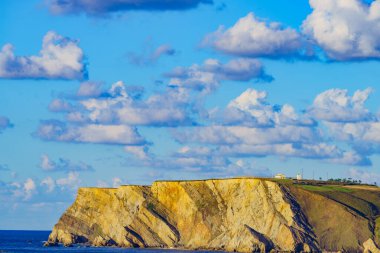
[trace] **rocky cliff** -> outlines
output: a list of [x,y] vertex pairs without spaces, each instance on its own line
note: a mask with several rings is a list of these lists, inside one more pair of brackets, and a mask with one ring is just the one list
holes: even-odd
[[[81,188],[74,203],[61,217],[49,237],[47,245],[54,245],[61,243],[67,246],[77,243],[84,243],[96,246],[106,246],[198,249],[249,252],[267,252],[271,251],[294,252],[319,252],[324,251],[371,252],[377,247],[380,224],[375,223],[380,211],[380,192],[375,190],[349,189],[343,192],[348,196],[340,196],[341,190],[322,191],[296,186],[291,184],[262,179],[246,178],[231,179],[188,181],[158,181],[149,186],[122,186],[116,189],[106,188]],[[356,206],[358,201],[343,201],[345,197],[360,199],[360,207]],[[368,206],[368,214],[363,211]]]

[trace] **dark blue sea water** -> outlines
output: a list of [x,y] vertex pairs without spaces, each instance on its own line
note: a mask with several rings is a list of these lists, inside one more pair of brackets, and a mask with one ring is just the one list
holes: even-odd
[[[125,253],[193,253],[190,251],[169,250],[153,249],[132,249],[110,248],[97,248],[80,246],[68,247],[69,248],[61,247],[43,247],[44,240],[47,240],[50,231],[0,231],[0,253],[46,253],[50,252],[57,253]],[[207,251],[197,251],[197,253],[207,253]]]

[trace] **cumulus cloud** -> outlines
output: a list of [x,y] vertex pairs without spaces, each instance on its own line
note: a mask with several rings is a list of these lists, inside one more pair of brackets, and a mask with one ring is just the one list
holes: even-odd
[[289,157],[295,157],[307,159],[315,159],[330,163],[348,165],[368,166],[372,164],[370,160],[365,156],[363,156],[353,151],[345,151],[335,145],[322,142],[318,143],[312,144],[296,143],[270,144],[254,145],[243,144],[231,145],[224,145],[219,148],[219,154],[236,157],[264,157],[268,156]]
[[311,14],[307,17],[302,26],[304,33],[315,41],[325,52],[329,58],[340,61],[351,60],[380,59],[380,0],[373,1],[369,4],[361,0],[309,0],[310,4],[313,10]]
[[313,143],[321,139],[320,133],[315,129],[309,127],[297,126],[279,126],[268,128],[261,128],[238,126],[220,126],[202,126],[193,128],[189,131],[182,131],[182,130],[174,132],[174,135],[177,141],[181,143],[193,142],[204,143],[208,143],[217,145],[228,144],[238,144],[242,143],[250,145],[271,144],[275,144],[291,142],[292,143]]
[[47,141],[73,142],[92,143],[110,144],[127,145],[141,145],[147,143],[134,127],[123,125],[109,125],[89,124],[77,126],[73,125],[68,125],[63,122],[55,120],[49,120],[47,121],[42,121],[35,135],[40,138]]
[[179,87],[183,87],[208,92],[215,90],[221,81],[229,80],[238,81],[249,81],[253,79],[261,80],[270,82],[274,79],[265,72],[264,68],[260,61],[253,59],[239,58],[230,61],[224,64],[215,59],[208,59],[201,65],[195,64],[189,67],[178,67],[165,75],[171,78],[170,85]]
[[168,88],[163,92],[157,92],[145,99],[143,99],[122,82],[121,81],[114,83],[108,90],[102,90],[97,85],[94,89],[92,83],[86,83],[80,86],[77,96],[73,99],[72,104],[67,101],[53,100],[49,108],[55,108],[55,111],[67,111],[66,117],[68,121],[73,123],[130,125],[131,126],[141,125],[144,126],[166,126],[189,125],[193,124],[192,113],[194,106],[189,94],[186,90],[179,88]]
[[[214,146],[216,154],[222,157],[263,157],[267,156],[290,157],[295,157],[309,159],[319,159],[325,162],[365,166],[371,164],[371,161],[364,155],[356,151],[346,151],[331,142],[322,129],[318,126],[318,122],[308,115],[303,114],[299,115],[292,106],[286,104],[273,106],[266,100],[267,96],[266,92],[248,89],[239,96],[231,101],[218,117],[216,122],[214,117],[210,117],[212,125],[199,126],[171,131],[174,137],[179,143],[184,144],[190,143]],[[366,97],[361,93],[357,93],[354,100],[359,103]]]
[[189,94],[183,90],[179,89],[168,89],[167,92],[154,94],[145,100],[136,99],[128,94],[125,84],[121,82],[116,82],[109,90],[110,97],[106,98],[91,99],[81,101],[88,119],[92,122],[113,122],[131,125],[147,125],[166,126],[182,124],[191,124],[192,120],[189,118],[188,107],[191,106],[191,101],[189,101]]
[[147,146],[127,146],[124,148],[125,152],[126,152],[138,159],[141,160],[147,160],[151,158],[152,156],[152,155],[149,151],[149,147]]
[[[68,97],[59,102],[57,108],[66,108],[64,101],[70,104],[70,110],[60,110],[66,114],[67,122],[55,121],[42,121],[36,135],[44,140],[72,142],[115,144],[124,146],[124,150],[129,156],[128,163],[151,168],[167,168],[172,169],[180,167],[188,171],[213,171],[218,174],[224,168],[236,168],[235,159],[243,160],[258,157],[275,156],[281,158],[298,158],[319,160],[323,162],[348,165],[365,166],[372,165],[368,156],[378,148],[378,137],[377,116],[373,114],[364,106],[372,90],[370,89],[356,91],[352,96],[346,90],[334,89],[319,94],[307,110],[298,110],[289,104],[278,105],[269,103],[267,92],[253,89],[248,89],[232,100],[224,108],[207,110],[202,105],[200,110],[194,105],[195,97],[203,93],[201,89],[183,86],[170,86],[161,91],[154,92],[148,96],[137,96],[131,95],[127,85],[119,81],[107,88],[91,83],[82,84],[75,96]],[[151,143],[142,138],[136,128],[138,126],[160,127],[168,129],[176,141],[185,146],[184,149],[168,156],[157,157],[150,152]],[[241,69],[210,61],[199,67],[202,71],[211,73],[216,81],[229,79],[234,80]],[[186,146],[204,146],[192,152],[186,151]],[[372,143],[371,151],[363,151],[363,144]],[[46,159],[46,168],[52,167],[50,159]],[[202,108],[207,112],[200,112]]]
[[73,189],[77,189],[79,186],[81,182],[81,180],[79,177],[79,173],[77,172],[69,172],[66,178],[60,178],[56,180],[56,185],[63,190],[66,188]]
[[348,93],[348,90],[338,89],[331,89],[324,92],[318,95],[315,99],[312,106],[309,110],[310,115],[317,119],[332,122],[349,122],[368,121],[373,119],[373,117],[369,110],[365,107],[365,103],[372,92],[372,88],[368,88],[364,90],[357,90],[351,97]]
[[360,180],[365,183],[373,184],[376,183],[379,185],[380,183],[380,173],[374,171],[366,170],[362,170],[354,168],[351,168],[349,171],[349,176],[354,179],[356,180]]
[[380,144],[380,122],[376,121],[377,122],[359,122],[355,123],[335,124],[327,124],[333,134],[340,140],[355,141],[362,141],[370,143],[376,143]]
[[293,28],[285,27],[278,23],[265,21],[258,18],[252,13],[239,19],[232,27],[226,28],[222,26],[216,31],[208,35],[204,40],[203,44],[227,54],[246,57],[260,57],[294,59],[311,59],[333,61],[345,61],[378,60],[380,56],[380,0],[369,1],[359,0],[309,0],[312,11],[303,22],[299,32]]
[[173,136],[181,143],[191,143],[207,145],[215,145],[214,155],[221,157],[264,157],[268,156],[287,157],[293,157],[309,159],[317,159],[332,163],[341,164],[365,166],[371,165],[371,161],[366,157],[352,151],[345,151],[335,145],[326,143],[311,129],[306,128],[290,127],[285,129],[279,128],[247,128],[235,127],[216,126],[200,129],[199,128],[188,131],[180,131]]
[[29,200],[36,191],[36,184],[34,180],[30,178],[29,178],[22,182],[14,182],[10,184],[11,189],[12,188],[11,192],[15,198],[21,198],[24,200]]
[[[43,194],[55,195],[59,196],[63,193],[73,193],[78,189],[82,182],[77,171],[69,171],[65,177],[63,177],[55,179],[49,176],[41,180],[40,179],[39,186],[41,186],[38,193]],[[57,200],[56,198],[55,201]]]
[[222,26],[215,32],[207,35],[203,43],[225,53],[245,57],[261,57],[278,58],[295,57],[308,58],[313,56],[313,51],[311,47],[302,36],[295,30],[289,27],[285,28],[281,24],[274,22],[267,22],[256,17],[253,13],[250,13],[246,16],[241,18],[231,27],[227,29]]
[[45,186],[47,189],[45,190],[49,193],[54,191],[56,186],[55,182],[56,181],[51,178],[51,177],[47,177],[43,179],[40,184],[41,186]]
[[149,65],[156,63],[161,57],[166,56],[173,56],[177,53],[176,50],[169,45],[167,44],[163,44],[152,51],[148,50],[144,50],[144,54],[129,53],[128,55],[129,61],[133,64],[140,66]]
[[10,205],[14,205],[25,204],[38,206],[42,203],[48,204],[50,203],[67,202],[68,205],[74,198],[76,191],[81,184],[81,180],[77,172],[70,172],[63,177],[54,178],[49,176],[42,179],[34,178],[27,178],[23,180],[19,180],[8,182],[0,181],[0,202]]
[[372,91],[371,87],[364,90],[357,90],[352,96],[348,94],[348,90],[334,89],[326,91],[318,95],[314,101],[312,106],[308,109],[307,113],[319,120],[325,125],[329,136],[334,140],[344,142],[354,148],[358,153],[367,155],[380,152],[380,121],[378,115],[374,114],[365,106],[365,103],[368,99]]
[[10,122],[9,118],[5,117],[0,115],[0,133],[7,128],[9,128],[13,126],[14,125]]
[[61,99],[55,99],[53,100],[52,100],[48,107],[49,110],[53,112],[68,112],[72,110],[72,105],[66,101],[65,101]]
[[260,91],[249,88],[236,98],[232,100],[224,110],[212,110],[209,115],[222,123],[222,124],[229,125],[265,127],[270,127],[276,125],[285,125],[312,126],[316,124],[314,120],[304,115],[298,115],[294,107],[288,104],[280,105],[271,105],[267,100],[268,94],[264,91]]
[[96,97],[100,96],[102,92],[101,89],[102,84],[98,82],[94,82],[86,81],[88,82],[82,82],[77,92],[76,96],[80,98],[83,97]]
[[82,49],[78,46],[78,42],[69,38],[64,37],[50,30],[43,38],[42,48],[37,56],[15,56],[13,45],[7,44],[3,46],[0,52],[0,78],[17,79],[52,79],[81,80],[87,78],[87,72],[86,65],[84,62],[84,55]]
[[51,12],[58,14],[75,14],[84,13],[92,15],[100,15],[108,13],[115,12],[134,10],[160,11],[175,10],[184,10],[194,8],[201,4],[211,4],[214,2],[211,0],[141,0],[110,0],[106,1],[98,0],[89,1],[85,0],[46,0]]
[[116,177],[112,179],[112,186],[115,188],[119,187],[121,184],[122,186],[123,180],[118,177]]
[[111,187],[113,188],[117,188],[123,184],[125,184],[125,183],[122,179],[118,177],[113,177],[110,183],[104,180],[98,180],[97,183],[97,187],[103,188],[107,188]]
[[76,172],[74,171],[83,172],[94,171],[93,167],[83,162],[81,162],[75,163],[68,159],[62,158],[60,158],[56,161],[52,161],[48,155],[44,154],[41,156],[40,169],[41,167],[44,171],[51,172],[60,172],[58,171],[67,172]]
[[155,168],[155,170],[149,172],[147,176],[157,179],[158,178],[172,177],[172,174],[168,174],[167,176],[163,177],[163,171],[180,170],[186,173],[187,172],[192,173],[196,172],[199,177],[230,177],[234,175],[261,176],[268,176],[272,175],[269,169],[265,167],[259,166],[251,162],[243,161],[242,159],[236,160],[232,160],[209,148],[200,146],[184,146],[179,149],[168,157],[162,159],[154,157],[151,159],[142,161],[139,165],[144,167]]

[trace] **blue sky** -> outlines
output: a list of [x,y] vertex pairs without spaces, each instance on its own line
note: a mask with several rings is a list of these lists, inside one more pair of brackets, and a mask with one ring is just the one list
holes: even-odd
[[154,4],[147,0],[101,1],[66,0],[23,0],[0,2],[0,144],[0,229],[50,229],[73,200],[78,186],[117,186],[121,184],[148,184],[157,179],[186,179],[243,176],[269,176],[281,172],[292,177],[303,170],[305,178],[353,178],[367,182],[380,182],[379,68],[380,50],[380,1],[342,0],[276,0],[224,1],[220,0],[158,1]]

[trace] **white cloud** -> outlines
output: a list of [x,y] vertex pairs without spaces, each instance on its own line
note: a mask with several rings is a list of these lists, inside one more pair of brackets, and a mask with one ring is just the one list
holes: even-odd
[[53,100],[52,100],[48,107],[49,110],[53,112],[69,112],[73,109],[71,104],[66,101],[65,101],[61,99],[55,99]]
[[209,35],[205,39],[204,44],[209,45],[218,50],[228,54],[246,57],[268,57],[272,58],[293,57],[311,57],[313,53],[310,47],[306,43],[300,34],[295,30],[291,28],[284,28],[281,24],[274,22],[267,22],[259,19],[252,13],[250,13],[246,16],[241,18],[231,27],[227,29],[222,26],[215,32]]
[[104,188],[109,188],[111,184],[111,187],[116,188],[117,188],[123,184],[123,180],[118,177],[114,177],[113,179],[112,177],[111,183],[109,183],[105,180],[98,180],[97,183],[97,187]]
[[380,145],[380,121],[375,121],[373,122],[367,122],[345,123],[326,123],[329,129],[331,135],[338,140],[343,141],[353,142],[354,144],[367,143],[367,145],[372,144],[376,144]]
[[20,198],[25,201],[29,200],[37,191],[36,190],[36,184],[34,180],[30,178],[29,178],[22,182],[14,182],[9,185],[8,186],[10,191],[15,198]]
[[97,183],[97,187],[100,188],[109,188],[109,185],[106,181],[102,180],[98,180]]
[[349,171],[349,176],[354,180],[360,180],[364,183],[374,184],[376,182],[379,186],[380,182],[380,173],[374,171],[364,170],[360,170],[355,168],[351,168]]
[[40,185],[42,186],[46,186],[47,190],[45,190],[49,193],[54,191],[56,186],[55,182],[56,181],[51,178],[51,177],[47,177],[41,181]]
[[101,86],[102,84],[98,82],[82,82],[77,92],[77,97],[98,97],[101,93]]
[[[348,90],[332,89],[322,93],[317,96],[313,104],[308,110],[308,114],[321,121],[326,127],[327,135],[333,140],[343,142],[353,147],[356,152],[362,155],[367,155],[380,152],[380,124],[379,117],[371,112],[365,105],[365,103],[373,90],[369,88],[364,90],[357,90],[352,96],[348,95]],[[350,159],[356,159],[354,154]]]
[[365,155],[367,154],[361,154],[356,151],[344,151],[346,152],[341,152],[340,156],[334,157],[328,159],[326,160],[332,163],[347,165],[351,165],[368,166],[372,165],[372,161],[367,157]]
[[[151,96],[144,100],[134,96],[128,90],[128,86],[119,80],[111,86],[109,90],[99,91],[97,86],[96,93],[102,93],[104,96],[85,98],[79,97],[75,105],[75,109],[72,109],[67,115],[67,120],[78,123],[111,124],[139,125],[158,126],[188,125],[194,123],[190,117],[192,104],[189,93],[185,90],[180,88],[168,88],[165,92],[152,94]],[[83,95],[83,90],[88,88],[88,84],[80,87],[80,94]]]
[[365,108],[365,103],[372,92],[372,89],[368,88],[364,90],[358,90],[351,96],[348,95],[348,90],[338,89],[331,89],[324,92],[318,95],[315,99],[312,106],[309,109],[309,114],[315,118],[321,120],[331,122],[349,122],[368,121],[374,118],[367,108]]
[[164,176],[163,171],[180,170],[185,173],[192,173],[196,172],[198,176],[205,177],[223,177],[235,175],[240,175],[269,176],[272,174],[267,168],[258,166],[250,162],[244,161],[242,159],[234,161],[222,155],[215,150],[206,147],[198,146],[183,146],[176,152],[163,159],[154,158],[144,162],[140,166],[152,168],[156,170],[148,172],[148,176],[155,179],[172,177],[173,173],[169,173]]
[[60,171],[67,172],[79,171],[84,172],[94,171],[94,169],[89,165],[82,162],[75,163],[68,159],[63,158],[59,158],[56,162],[51,160],[48,155],[44,154],[41,157],[41,161],[40,166],[44,171],[51,172],[56,172]]
[[[240,138],[235,139],[235,142],[229,142],[222,137],[216,141],[214,137],[199,139],[197,135],[199,130],[189,132],[196,137],[188,141],[205,145],[214,145],[214,149],[204,148],[190,149],[186,146],[179,151],[177,155],[186,158],[176,161],[185,164],[186,160],[189,167],[192,163],[200,165],[202,160],[203,164],[209,162],[209,158],[216,159],[216,157],[223,158],[215,161],[226,162],[225,158],[230,157],[259,157],[274,156],[288,158],[294,157],[308,159],[315,159],[330,163],[349,165],[367,166],[371,165],[371,161],[366,157],[354,151],[345,151],[333,144],[323,142],[313,141],[303,143],[302,139],[296,140],[286,139],[274,142],[268,138],[259,140],[255,140],[258,135],[253,136],[248,132]],[[226,130],[224,126],[217,129],[220,131]],[[221,162],[220,167],[225,166]],[[268,132],[269,137],[272,132]],[[215,135],[220,134],[216,131]],[[171,158],[175,161],[177,159]]]
[[50,30],[44,37],[43,40],[42,48],[38,56],[15,56],[12,44],[7,44],[0,50],[0,78],[19,79],[74,79],[81,80],[87,77],[86,65],[84,63],[84,55],[82,50],[76,41],[64,37]]
[[128,55],[129,61],[133,64],[141,66],[155,64],[161,57],[166,56],[173,56],[177,53],[175,49],[173,49],[170,45],[166,44],[163,44],[158,47],[152,51],[151,49],[144,49],[144,53],[143,54],[129,53]]
[[[274,106],[267,102],[267,92],[248,89],[239,96],[231,101],[225,109],[221,110],[221,116],[217,114],[217,122],[213,121],[216,116],[212,114],[210,123],[203,126],[196,126],[172,131],[175,139],[182,144],[188,145],[190,143],[214,146],[213,152],[206,148],[201,150],[222,157],[263,157],[267,156],[290,157],[295,157],[309,159],[318,159],[326,162],[342,164],[366,166],[371,164],[365,153],[342,149],[328,137],[316,121],[307,114],[298,115],[292,106],[287,104]],[[346,93],[327,92],[323,94],[324,99],[316,99],[315,107],[331,106],[335,108],[328,111],[330,118],[335,118],[333,110],[341,111],[345,113],[338,113],[342,120],[342,115],[346,115],[345,120],[355,111],[366,112],[361,114],[363,118],[367,117],[368,112],[363,105],[370,91],[357,91],[351,99]],[[181,152],[188,154],[187,145]],[[336,104],[341,104],[340,110]]]
[[309,127],[288,125],[286,126],[279,126],[267,128],[259,128],[239,126],[204,126],[191,128],[189,131],[182,131],[174,132],[175,139],[181,143],[194,142],[216,144],[216,145],[225,144],[243,144],[241,143],[252,145],[268,144],[291,143],[314,143],[321,140],[321,133],[316,129]]
[[126,146],[124,149],[126,152],[132,155],[141,160],[146,160],[151,158],[151,154],[149,152],[149,147],[147,146]]
[[121,181],[123,180],[117,177],[116,177],[112,179],[112,184],[113,188],[116,188],[120,186],[120,184],[121,186],[123,182]]
[[24,191],[25,194],[24,199],[27,199],[26,200],[31,198],[32,196],[32,195],[36,189],[36,185],[34,181],[32,180],[34,179],[28,178],[25,182],[23,187]]
[[273,144],[249,145],[248,144],[226,145],[219,147],[218,152],[222,155],[237,157],[264,157],[268,156],[289,157],[296,157],[300,158],[321,160],[329,163],[349,165],[353,165],[366,166],[371,165],[371,161],[366,157],[359,154],[353,151],[344,151],[335,145],[321,142],[320,143],[310,144],[299,144],[295,143]]
[[75,172],[69,172],[66,178],[61,178],[56,180],[56,185],[62,189],[68,188],[69,189],[77,189],[79,186],[81,182],[81,180],[79,177],[79,173]]
[[215,59],[206,59],[202,66],[195,64],[189,67],[178,67],[166,75],[171,78],[170,81],[170,85],[208,92],[215,90],[221,81],[229,80],[238,81],[249,81],[253,79],[268,81],[272,81],[274,78],[266,74],[261,62],[255,59],[237,58],[224,64]]
[[40,125],[36,135],[44,140],[51,141],[72,142],[95,143],[127,145],[140,145],[145,144],[145,140],[141,137],[136,128],[124,125],[105,125],[89,124],[78,126],[68,125],[59,121],[43,121]]
[[222,119],[222,123],[225,124],[232,125],[264,127],[272,127],[275,125],[287,125],[310,126],[315,125],[315,121],[310,118],[303,115],[299,116],[291,105],[287,104],[281,106],[279,105],[271,105],[267,100],[268,92],[255,90],[250,88],[245,91],[240,95],[229,103],[226,109],[222,110],[221,115],[217,115],[218,111],[210,113],[211,117],[218,117]]
[[45,154],[41,156],[41,160],[40,167],[44,170],[48,170],[46,171],[53,170],[55,166],[55,165],[50,159],[48,156],[48,155]]
[[42,179],[36,179],[28,178],[24,180],[8,182],[4,182],[0,180],[0,200],[3,203],[13,204],[32,205],[43,202],[47,203],[67,202],[68,205],[73,199],[77,190],[81,183],[78,172],[70,172],[64,177],[54,178],[49,176]]
[[380,0],[376,0],[368,4],[361,0],[309,0],[311,6],[313,10],[311,14],[307,17],[303,24],[303,32],[314,40],[326,53],[329,58],[340,61],[348,60],[379,59],[380,57]]

